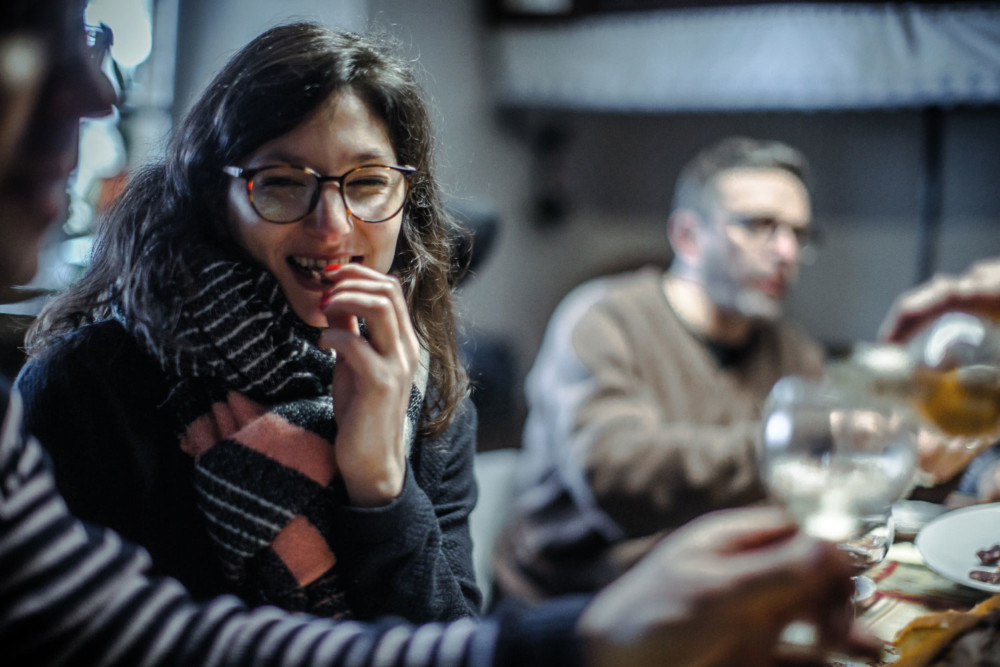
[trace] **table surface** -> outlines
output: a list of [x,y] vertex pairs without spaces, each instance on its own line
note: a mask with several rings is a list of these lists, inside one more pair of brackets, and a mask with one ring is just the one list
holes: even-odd
[[859,606],[857,611],[862,622],[885,643],[885,654],[881,661],[869,662],[837,657],[830,660],[829,665],[836,667],[879,667],[892,664],[898,657],[892,643],[896,633],[915,618],[929,614],[949,610],[967,611],[991,594],[958,584],[935,573],[925,566],[919,552],[912,542],[901,541],[894,544],[883,561],[865,573],[878,584],[877,592]]

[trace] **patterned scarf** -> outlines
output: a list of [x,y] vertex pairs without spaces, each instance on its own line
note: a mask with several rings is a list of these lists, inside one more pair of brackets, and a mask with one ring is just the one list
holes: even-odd
[[[179,446],[195,459],[194,481],[199,507],[226,574],[241,595],[255,603],[269,603],[291,610],[332,617],[351,617],[336,565],[331,511],[348,500],[333,457],[336,426],[330,390],[335,363],[334,356],[316,345],[321,331],[302,322],[290,308],[276,279],[267,271],[247,263],[214,259],[198,264],[198,288],[184,302],[175,343],[164,344],[119,309],[115,314],[138,336],[159,361],[172,386],[164,408],[177,415]],[[424,350],[406,416],[407,452],[412,447],[427,380],[427,356]]]

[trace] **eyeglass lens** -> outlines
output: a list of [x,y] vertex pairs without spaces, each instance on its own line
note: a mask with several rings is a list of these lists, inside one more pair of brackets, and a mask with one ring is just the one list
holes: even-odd
[[800,248],[807,248],[812,242],[812,234],[809,227],[788,224],[771,218],[739,218],[737,222],[759,240],[764,241],[772,239],[777,233],[779,229],[783,228],[791,232]]
[[290,166],[277,166],[260,170],[249,181],[250,200],[257,213],[266,220],[279,223],[295,222],[307,216],[316,206],[322,181],[338,181],[341,197],[345,206],[354,217],[367,222],[381,222],[394,216],[404,205],[407,192],[407,183],[403,173],[387,166],[369,166],[356,168],[340,177],[326,177],[322,179],[310,171]]
[[100,69],[108,55],[113,42],[113,34],[111,30],[107,25],[103,23],[97,26],[93,26],[89,25],[85,26],[86,41],[88,53],[93,63]]

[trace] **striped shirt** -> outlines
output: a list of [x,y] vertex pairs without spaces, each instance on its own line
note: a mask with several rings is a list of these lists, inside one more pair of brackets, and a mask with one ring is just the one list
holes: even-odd
[[465,619],[451,623],[414,626],[396,618],[373,624],[317,619],[265,607],[250,610],[235,597],[220,597],[206,604],[195,603],[175,580],[148,578],[149,558],[144,550],[124,542],[111,531],[86,526],[70,515],[55,486],[49,462],[38,441],[23,432],[20,397],[0,383],[0,553],[0,661],[4,665],[249,665],[400,665],[427,666],[492,665],[502,621]]

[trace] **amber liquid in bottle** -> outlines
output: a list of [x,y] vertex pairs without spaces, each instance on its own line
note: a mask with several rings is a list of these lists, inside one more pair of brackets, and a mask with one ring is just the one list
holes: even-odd
[[943,372],[919,367],[914,374],[914,398],[917,409],[947,435],[973,437],[997,434],[1000,429],[1000,386],[995,369],[983,366],[954,369]]
[[871,399],[880,398],[911,405],[928,423],[948,437],[1000,438],[1000,319],[989,313],[951,311],[941,315],[917,334],[905,345],[860,343],[856,345],[848,362],[828,365],[828,371],[835,382]]

